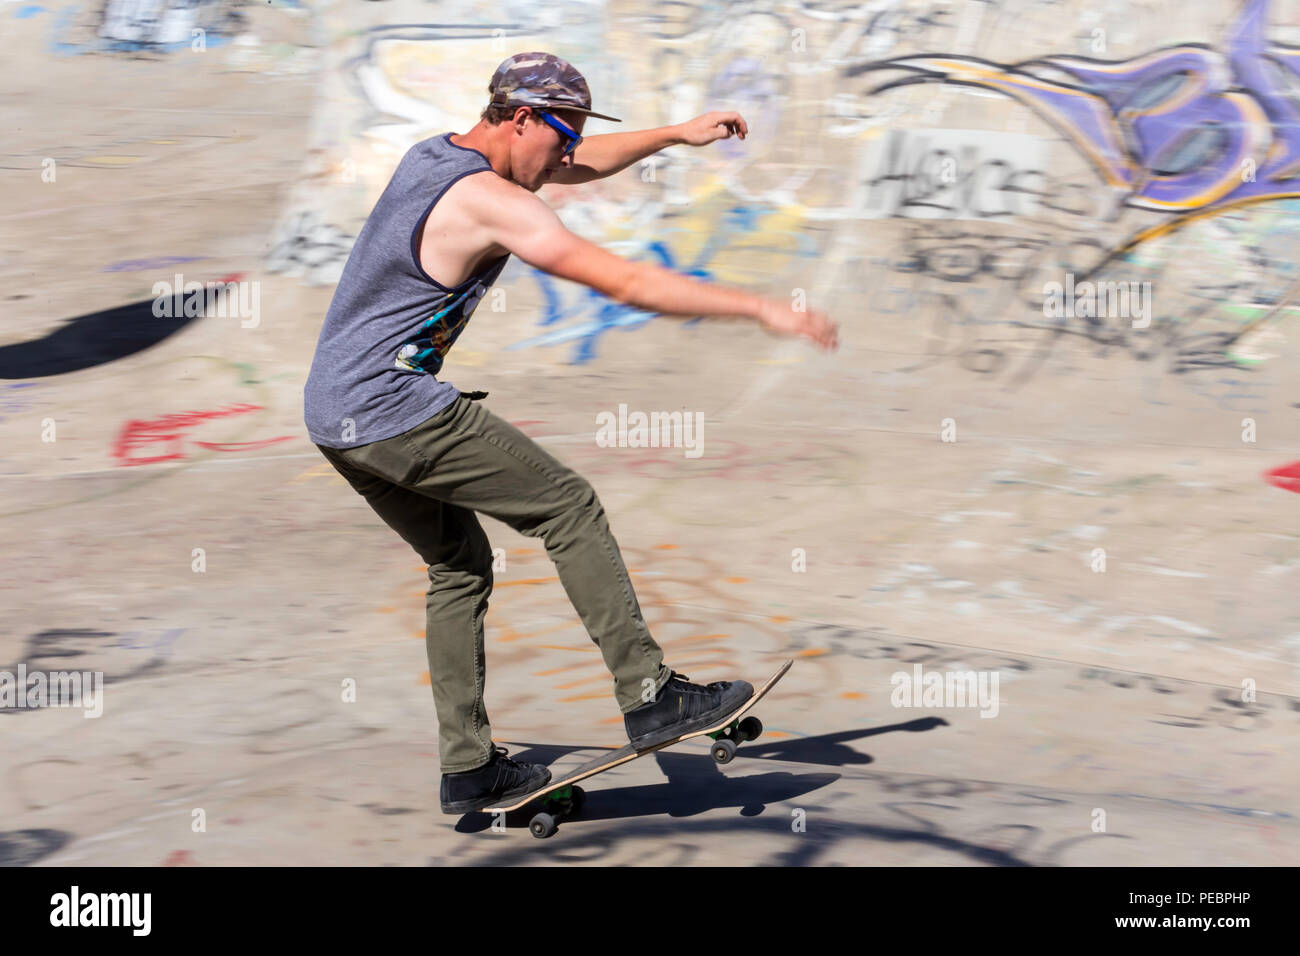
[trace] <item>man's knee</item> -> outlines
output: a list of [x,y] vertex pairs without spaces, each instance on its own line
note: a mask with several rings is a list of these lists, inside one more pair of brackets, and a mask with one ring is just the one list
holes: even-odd
[[547,537],[556,529],[602,518],[604,514],[604,509],[593,487],[586,480],[575,475],[560,482],[561,493],[549,507],[532,515],[528,519],[515,523],[515,529],[526,536]]
[[427,565],[430,579],[444,579],[448,576],[455,576],[486,579],[489,590],[492,584],[494,555],[489,539],[479,526],[462,526],[461,534],[452,547],[447,546],[452,543],[442,539],[430,543],[428,548],[415,547]]
[[485,579],[489,591],[493,581],[493,553],[490,543],[485,534],[473,535],[467,544],[468,558],[465,564],[466,569],[475,576]]
[[583,520],[601,517],[604,513],[603,506],[593,486],[585,479],[575,474],[571,474],[561,483],[564,490],[561,506],[553,517],[556,522]]

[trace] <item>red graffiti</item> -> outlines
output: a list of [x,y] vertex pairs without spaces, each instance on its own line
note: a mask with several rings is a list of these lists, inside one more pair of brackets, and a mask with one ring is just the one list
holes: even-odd
[[186,850],[176,850],[171,852],[161,865],[165,867],[171,867],[189,865],[197,865],[192,856],[192,851]]
[[541,429],[532,429],[527,426],[544,425],[550,424],[545,420],[517,420],[508,423],[517,428],[527,436],[533,438],[541,436]]
[[281,442],[292,439],[292,434],[273,438],[255,441],[234,443],[217,443],[196,441],[195,444],[208,449],[222,451],[242,451],[260,449]]
[[1271,470],[1264,473],[1265,480],[1277,487],[1300,494],[1300,460]]
[[[238,404],[219,410],[176,413],[149,420],[132,420],[127,422],[113,447],[112,452],[124,466],[148,464],[185,459],[183,445],[188,431],[206,421],[263,410],[262,405]],[[223,447],[199,442],[206,447],[216,447],[220,450],[241,450],[259,443],[232,443]],[[143,457],[137,455],[143,447],[163,445],[164,453]],[[281,441],[293,436],[282,436],[269,442]]]

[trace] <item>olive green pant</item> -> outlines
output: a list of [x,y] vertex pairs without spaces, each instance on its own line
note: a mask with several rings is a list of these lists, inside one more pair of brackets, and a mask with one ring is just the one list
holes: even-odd
[[426,601],[426,649],[439,728],[441,769],[444,774],[474,769],[487,763],[494,748],[483,698],[485,683],[484,619],[493,585],[492,548],[475,512],[489,515],[526,536],[541,537],[568,596],[612,675],[616,702],[623,714],[649,700],[672,675],[641,614],[634,590],[600,502],[592,486],[518,430],[463,393],[453,403],[413,429],[385,440],[345,449],[316,447],[372,508],[428,565],[429,586]]

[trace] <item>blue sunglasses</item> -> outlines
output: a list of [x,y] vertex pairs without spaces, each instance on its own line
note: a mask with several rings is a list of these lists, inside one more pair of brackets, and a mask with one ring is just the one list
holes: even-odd
[[536,114],[568,140],[562,154],[567,156],[572,153],[582,141],[584,137],[545,111],[535,110]]

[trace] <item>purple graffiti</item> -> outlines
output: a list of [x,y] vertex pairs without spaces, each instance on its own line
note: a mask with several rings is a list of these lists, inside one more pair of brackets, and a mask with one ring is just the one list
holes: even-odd
[[[1245,0],[1221,43],[1225,51],[1187,44],[1157,50],[1126,61],[1108,61],[1078,57],[1050,56],[1008,66],[965,56],[928,55],[902,58],[853,68],[852,73],[902,68],[915,74],[877,86],[873,93],[916,83],[935,82],[974,86],[1001,92],[1026,105],[1061,132],[1091,162],[1107,185],[1127,191],[1128,206],[1183,215],[1221,210],[1229,206],[1300,195],[1300,109],[1292,95],[1300,88],[1300,49],[1271,43],[1265,37],[1268,0]],[[1052,79],[1064,72],[1074,83]]]
[[121,272],[144,271],[171,266],[178,263],[200,261],[206,257],[167,256],[153,258],[122,260],[104,267],[103,272]]

